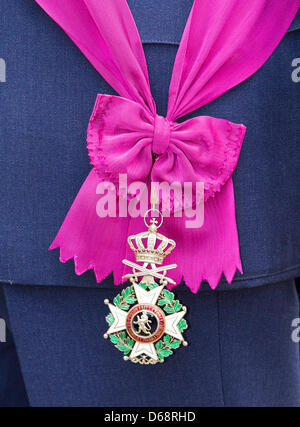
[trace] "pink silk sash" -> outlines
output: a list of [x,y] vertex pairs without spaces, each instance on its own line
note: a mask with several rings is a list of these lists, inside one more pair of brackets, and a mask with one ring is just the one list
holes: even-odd
[[[39,5],[62,27],[107,82],[117,91],[120,96],[98,95],[88,128],[88,148],[93,168],[82,186],[50,248],[60,247],[60,258],[63,263],[74,257],[76,274],[81,274],[93,267],[98,283],[113,272],[115,283],[119,285],[125,272],[121,262],[123,258],[133,259],[126,243],[128,235],[142,231],[144,227],[142,218],[100,218],[95,210],[98,202],[97,185],[102,181],[116,182],[119,174],[127,174],[129,184],[133,182],[204,182],[205,218],[202,228],[186,228],[184,219],[172,216],[165,221],[161,232],[177,242],[177,249],[167,258],[170,263],[178,263],[178,269],[171,275],[178,284],[182,277],[193,292],[197,292],[203,280],[207,280],[212,288],[216,287],[223,273],[230,284],[237,269],[242,273],[235,213],[232,173],[236,167],[245,132],[245,126],[203,115],[178,124],[177,119],[205,105],[248,78],[264,64],[283,37],[299,8],[299,0],[253,0],[249,2],[238,0],[195,0],[188,19],[176,57],[170,86],[167,117],[156,115],[156,106],[151,94],[146,61],[140,37],[126,0],[36,0]],[[153,163],[153,152],[157,159]]]

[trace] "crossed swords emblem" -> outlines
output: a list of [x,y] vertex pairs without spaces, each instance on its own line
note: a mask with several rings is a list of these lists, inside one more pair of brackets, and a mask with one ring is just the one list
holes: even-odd
[[159,279],[163,282],[165,280],[167,283],[176,284],[175,281],[165,275],[167,271],[178,267],[177,266],[176,264],[172,264],[165,266],[157,267],[155,263],[151,263],[151,269],[146,267],[150,264],[145,262],[142,266],[128,260],[124,259],[122,262],[126,265],[131,267],[133,269],[133,273],[127,274],[121,277],[125,279],[136,278],[141,276],[145,276],[149,275]]

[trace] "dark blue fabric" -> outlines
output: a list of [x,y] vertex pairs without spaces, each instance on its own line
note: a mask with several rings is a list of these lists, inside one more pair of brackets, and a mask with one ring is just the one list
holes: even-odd
[[252,289],[218,292],[202,292],[197,295],[179,292],[178,297],[188,308],[187,318],[190,327],[185,333],[189,346],[178,349],[164,364],[153,366],[140,366],[122,360],[122,355],[110,342],[102,337],[107,328],[105,318],[108,309],[103,302],[104,298],[113,298],[115,291],[107,289],[84,289],[66,287],[24,286],[5,285],[4,289],[13,330],[30,402],[33,406],[196,406],[300,406],[299,343],[294,343],[291,337],[293,319],[299,317],[299,304],[293,280]]
[[[48,249],[90,168],[86,147],[86,129],[97,93],[114,93],[64,33],[41,9],[33,0],[12,0],[0,3],[0,56],[7,62],[7,83],[0,83],[0,170],[1,192],[0,245],[0,280],[7,283],[96,287],[94,275],[91,271],[78,278],[74,273],[73,260],[66,265],[59,263],[58,250],[49,253]],[[238,275],[230,288],[249,287],[294,277],[300,274],[299,243],[299,223],[300,200],[298,196],[300,148],[298,141],[300,132],[299,105],[300,84],[292,81],[292,60],[299,56],[300,20],[298,16],[279,46],[264,66],[252,77],[194,114],[206,114],[246,124],[247,132],[238,167],[234,175],[237,219],[244,276]],[[151,88],[160,114],[165,114],[170,77],[179,42],[192,2],[188,0],[159,1],[155,0],[134,1],[129,2],[143,40],[149,68]],[[113,287],[112,278],[107,278],[100,286]],[[225,289],[229,286],[224,281],[219,289]]]
[[[64,286],[4,286],[11,323],[31,405],[169,406],[300,405],[299,348],[290,338],[292,319],[299,316],[298,302],[293,281],[231,292],[202,292],[196,296],[180,286],[179,296],[189,308],[188,319],[191,326],[186,335],[191,346],[179,350],[164,366],[141,368],[122,361],[120,353],[101,337],[106,327],[103,299],[115,295],[115,290],[87,289],[98,286],[91,271],[78,278],[74,273],[73,263],[59,264],[57,250],[49,254],[47,249],[56,233],[90,168],[85,143],[85,131],[97,93],[114,93],[58,26],[31,0],[12,0],[0,3],[0,57],[6,61],[7,69],[6,83],[0,83],[0,170],[1,192],[0,243],[0,281],[13,284],[58,285]],[[251,78],[193,115],[207,114],[246,124],[247,133],[238,168],[234,176],[238,227],[245,275],[237,277],[231,288],[247,288],[293,277],[300,273],[299,246],[299,199],[298,195],[300,150],[297,143],[300,127],[299,83],[294,83],[291,78],[293,58],[299,57],[300,19],[299,13],[288,33],[267,63]],[[160,114],[165,114],[172,67],[183,29],[193,0],[129,0],[130,5],[143,41],[149,68],[151,88]],[[0,406],[26,406],[27,400],[11,333],[8,327],[8,343],[0,346]],[[3,299],[0,294],[0,317],[8,318]],[[110,277],[100,287],[114,287]],[[219,289],[227,289],[228,285],[223,281]],[[78,289],[67,286],[87,287]]]
[[0,319],[4,321],[6,325],[5,342],[0,342],[0,407],[25,407],[29,405],[27,396],[16,350],[13,339],[9,322],[9,318],[3,292],[2,286],[0,284]]

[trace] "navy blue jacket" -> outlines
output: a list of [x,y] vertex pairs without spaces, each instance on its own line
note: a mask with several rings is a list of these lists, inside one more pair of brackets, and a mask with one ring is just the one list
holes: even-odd
[[[6,82],[0,82],[0,178],[1,204],[0,227],[0,276],[14,338],[30,403],[34,405],[167,406],[300,405],[299,345],[291,340],[292,322],[299,314],[299,306],[293,280],[300,273],[299,222],[300,105],[299,101],[300,87],[300,13],[280,44],[264,66],[250,78],[213,102],[190,115],[211,115],[247,125],[247,131],[238,166],[234,174],[237,221],[244,275],[237,275],[230,287],[224,280],[218,289],[225,292],[211,292],[205,284],[197,296],[181,285],[176,291],[189,309],[187,339],[191,345],[181,350],[163,366],[143,368],[123,362],[117,350],[100,336],[106,329],[104,299],[116,295],[112,277],[97,285],[92,271],[76,277],[73,261],[61,265],[58,251],[47,251],[90,168],[86,147],[86,129],[97,93],[114,93],[66,35],[33,0],[12,0],[0,3],[0,56],[6,63]],[[166,113],[169,83],[174,60],[192,0],[128,0],[143,42],[149,70],[151,89],[161,115]],[[0,365],[5,367],[4,347],[0,344]],[[17,365],[16,356],[12,355],[10,369]],[[16,405],[23,400],[15,395]],[[18,390],[23,390],[20,378]]]
[[[92,272],[87,272],[81,278],[74,275],[73,260],[66,265],[60,263],[58,250],[49,253],[48,249],[90,168],[86,145],[86,129],[97,93],[114,93],[62,30],[41,9],[34,1],[20,1],[1,2],[0,55],[6,62],[6,83],[0,83],[0,172],[2,205],[0,223],[0,280],[9,283],[85,286],[98,287]],[[300,82],[297,83],[297,66],[291,62],[299,56],[300,18],[299,13],[289,31],[271,57],[257,73],[213,102],[196,111],[191,115],[211,115],[247,125],[247,131],[240,158],[234,177],[237,221],[244,275],[237,275],[232,288],[253,286],[297,276],[300,271],[300,222],[299,173],[300,153],[299,137],[300,133]],[[192,1],[149,1],[129,2],[143,42],[149,70],[151,89],[160,114],[166,114],[168,90],[174,59]],[[108,278],[101,286],[112,286],[112,279]],[[147,13],[156,7],[161,13]]]

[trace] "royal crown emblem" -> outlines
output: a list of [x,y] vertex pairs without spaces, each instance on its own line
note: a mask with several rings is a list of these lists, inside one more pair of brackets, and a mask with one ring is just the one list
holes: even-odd
[[[146,364],[155,364],[172,355],[174,350],[187,343],[183,337],[183,332],[188,326],[184,317],[187,310],[176,298],[174,294],[164,287],[167,285],[176,283],[167,275],[167,271],[176,268],[177,264],[162,265],[166,256],[177,246],[174,241],[161,234],[157,230],[162,224],[163,218],[160,212],[155,209],[151,209],[146,212],[144,220],[148,230],[128,237],[128,244],[135,254],[136,258],[136,263],[124,259],[123,263],[132,268],[132,272],[122,277],[130,280],[131,284],[113,299],[113,303],[106,299],[105,301],[111,312],[105,317],[109,327],[103,338],[109,338],[116,348],[122,352],[125,360],[129,360],[135,363]],[[159,214],[161,219],[159,225],[156,218],[152,218],[149,225],[146,218],[150,212]]]
[[151,225],[148,227],[148,231],[137,234],[138,235],[129,236],[128,241],[129,246],[134,252],[136,257],[136,261],[139,262],[153,263],[161,265],[163,262],[165,257],[175,248],[176,244],[174,241],[157,232],[158,226],[158,221],[154,218],[150,220]]

